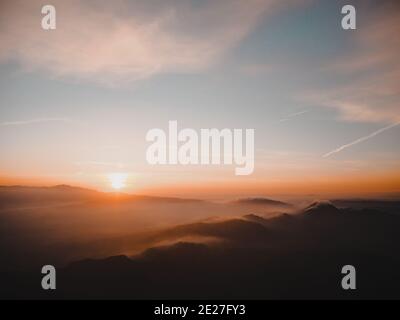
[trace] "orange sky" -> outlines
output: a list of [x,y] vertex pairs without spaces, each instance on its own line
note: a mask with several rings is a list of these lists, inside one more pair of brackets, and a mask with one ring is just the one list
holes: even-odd
[[[337,197],[363,197],[367,198],[376,197],[392,197],[400,195],[400,172],[387,172],[382,174],[369,176],[361,175],[333,176],[297,179],[254,181],[249,180],[245,181],[236,181],[212,180],[200,182],[186,183],[168,183],[142,187],[139,185],[133,186],[134,182],[127,180],[127,187],[120,190],[122,192],[163,196],[209,199],[221,200],[244,197],[260,196],[293,197],[309,197],[313,198],[322,197],[330,198]],[[103,185],[99,185],[84,183],[76,181],[64,181],[53,179],[48,180],[41,178],[34,178],[30,179],[9,177],[0,177],[0,185],[15,185],[48,186],[59,184],[69,183],[76,186],[92,188],[97,190],[109,192],[114,191],[109,180],[105,179]]]

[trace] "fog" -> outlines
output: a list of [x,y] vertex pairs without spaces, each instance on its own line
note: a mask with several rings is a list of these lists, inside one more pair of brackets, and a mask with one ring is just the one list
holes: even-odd
[[[266,217],[293,210],[289,206],[279,202],[264,202],[259,199],[249,199],[225,203],[215,203],[193,199],[163,198],[104,193],[66,186],[59,186],[50,188],[0,187],[0,223],[2,257],[7,259],[7,263],[3,263],[1,269],[10,267],[27,268],[45,263],[51,263],[63,265],[82,258],[96,258],[119,254],[137,254],[153,245],[172,243],[188,239],[186,235],[172,239],[159,239],[154,235],[172,227],[200,221],[218,221],[236,217],[251,213]],[[207,242],[215,240],[207,237],[190,237],[191,242]]]

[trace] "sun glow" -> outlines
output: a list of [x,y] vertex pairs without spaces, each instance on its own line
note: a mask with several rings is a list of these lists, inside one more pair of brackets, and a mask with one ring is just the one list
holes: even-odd
[[116,190],[119,190],[126,187],[126,183],[128,176],[128,174],[124,173],[112,173],[108,175],[108,178],[111,184],[111,187]]

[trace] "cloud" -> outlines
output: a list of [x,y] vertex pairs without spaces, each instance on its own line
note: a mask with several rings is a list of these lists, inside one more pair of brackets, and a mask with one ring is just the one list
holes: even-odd
[[52,0],[57,12],[57,30],[47,31],[41,29],[41,11],[42,1],[6,0],[0,4],[0,62],[15,60],[27,70],[44,70],[55,76],[66,76],[81,79],[112,84],[119,81],[129,81],[146,78],[156,74],[168,72],[196,72],[212,65],[230,48],[236,44],[250,32],[264,13],[272,13],[282,6],[278,0],[223,0],[203,1],[199,3],[188,1],[165,0],[133,1],[120,0],[112,1]]
[[380,5],[361,12],[365,14],[359,21],[367,21],[367,23],[359,24],[356,31],[351,34],[351,50],[339,56],[338,60],[330,62],[322,71],[322,76],[326,78],[335,77],[335,86],[326,86],[305,95],[305,100],[321,106],[334,108],[339,111],[341,120],[350,121],[385,123],[394,123],[400,120],[400,65],[398,61],[400,54],[400,5],[389,1],[383,1]]
[[400,122],[396,122],[398,123],[395,123],[380,129],[366,136],[360,138],[354,141],[347,144],[343,145],[338,148],[323,155],[323,157],[328,157],[345,149],[367,140],[378,135],[383,132],[392,128],[400,124]]
[[33,124],[51,122],[66,122],[70,123],[73,121],[67,118],[37,118],[39,119],[34,119],[18,121],[14,121],[4,122],[0,123],[0,126],[19,126]]

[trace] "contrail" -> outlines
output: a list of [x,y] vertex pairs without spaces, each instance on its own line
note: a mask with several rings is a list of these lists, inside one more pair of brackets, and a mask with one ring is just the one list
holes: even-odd
[[339,147],[340,148],[338,148],[323,155],[323,157],[328,157],[345,149],[352,146],[367,140],[379,134],[396,126],[400,124],[400,121],[380,129],[368,135],[358,139],[352,142]]
[[310,112],[312,110],[304,110],[299,112],[293,113],[289,115],[285,118],[280,119],[279,122],[284,122],[289,120],[294,117]]
[[73,122],[69,119],[65,118],[38,118],[40,119],[35,119],[18,121],[6,122],[0,123],[0,126],[15,126],[32,124],[36,123],[49,122],[57,121],[62,122]]

